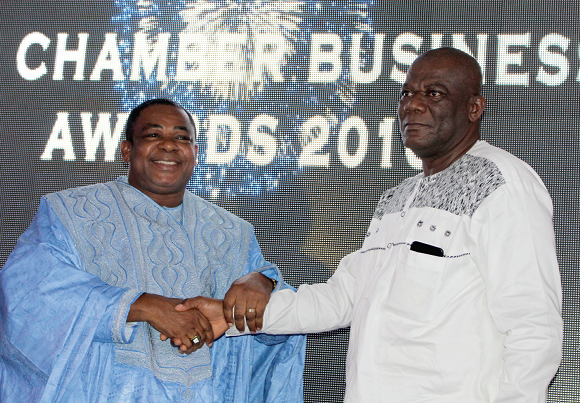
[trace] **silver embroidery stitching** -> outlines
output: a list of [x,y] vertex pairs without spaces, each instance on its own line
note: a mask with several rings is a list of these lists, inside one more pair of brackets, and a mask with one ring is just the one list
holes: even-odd
[[416,183],[420,180],[419,189],[414,199],[410,204],[410,208],[421,208],[428,207],[446,211],[456,215],[465,215],[471,217],[485,198],[506,182],[496,164],[485,158],[466,154],[451,166],[438,174],[424,178],[421,174],[405,180],[399,185],[383,193],[374,214],[374,218],[381,219],[383,215],[402,211],[406,201],[411,195]]
[[[189,223],[187,231],[158,206],[135,189],[127,185],[127,179],[63,191],[48,196],[55,211],[69,231],[83,259],[83,270],[95,275],[114,286],[182,298],[199,295],[222,298],[232,281],[242,275],[248,258],[252,236],[251,225],[226,211],[187,192],[184,199],[184,224]],[[144,322],[139,322],[133,342],[129,344],[116,344],[115,360],[120,363],[149,368],[159,380],[175,382],[188,386],[211,376],[210,350],[205,346],[191,355],[179,354],[170,344],[159,340],[159,333]],[[114,339],[122,336],[123,324],[118,311],[114,320]],[[127,292],[122,299],[119,311],[129,298]]]
[[120,300],[119,305],[117,311],[113,320],[112,335],[113,340],[117,343],[122,343],[125,341],[123,337],[126,325],[126,320],[128,312],[132,303],[135,298],[140,292],[139,290],[131,289],[125,292]]

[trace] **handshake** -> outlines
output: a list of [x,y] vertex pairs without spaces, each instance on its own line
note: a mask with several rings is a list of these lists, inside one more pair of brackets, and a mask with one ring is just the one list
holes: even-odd
[[166,316],[165,320],[169,320],[169,316],[179,315],[182,319],[187,314],[187,325],[177,332],[167,331],[168,327],[158,327],[151,323],[161,333],[160,338],[163,342],[170,339],[173,345],[179,348],[180,352],[188,354],[200,348],[205,344],[210,347],[215,339],[219,338],[231,327],[235,325],[240,332],[248,330],[253,333],[261,330],[264,312],[274,286],[272,280],[257,272],[252,272],[234,282],[226,294],[223,300],[199,296],[183,300],[171,299],[174,312]]

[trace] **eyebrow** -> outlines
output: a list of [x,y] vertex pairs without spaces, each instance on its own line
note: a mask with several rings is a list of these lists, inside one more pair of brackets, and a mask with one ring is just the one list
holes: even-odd
[[447,88],[447,85],[444,84],[439,82],[432,82],[425,85],[427,87],[440,87]]
[[[429,82],[425,84],[424,83],[424,87],[428,89],[430,88],[437,87],[445,89],[447,91],[449,91],[449,87],[446,85],[440,82],[436,81],[437,82]],[[408,88],[412,86],[408,83],[406,82],[402,84],[401,89],[410,89]]]
[[[150,128],[157,128],[161,129],[164,127],[160,125],[153,123],[148,123],[143,126],[143,130]],[[173,126],[174,130],[180,130],[185,131],[190,134],[190,130],[185,126]]]

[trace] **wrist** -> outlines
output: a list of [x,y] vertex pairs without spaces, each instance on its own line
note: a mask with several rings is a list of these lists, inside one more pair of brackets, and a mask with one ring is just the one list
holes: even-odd
[[129,313],[127,317],[127,322],[150,322],[152,318],[160,315],[165,310],[167,306],[172,305],[173,307],[179,303],[180,299],[168,298],[160,295],[147,293],[143,293],[130,307]]
[[148,309],[154,296],[152,294],[144,293],[135,300],[135,301],[130,307],[129,312],[127,318],[127,322],[138,322],[147,320],[148,313]]

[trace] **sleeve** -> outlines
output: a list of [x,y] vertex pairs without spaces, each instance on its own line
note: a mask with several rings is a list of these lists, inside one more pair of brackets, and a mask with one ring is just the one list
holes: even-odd
[[68,376],[62,375],[76,371],[94,341],[111,344],[116,341],[130,342],[134,332],[130,327],[126,335],[125,322],[119,329],[119,333],[115,336],[112,325],[120,316],[127,315],[129,305],[139,296],[137,292],[108,285],[97,277],[82,270],[80,257],[70,236],[45,199],[42,199],[37,212],[30,226],[21,237],[0,273],[0,311],[1,337],[23,356],[34,370],[55,378],[60,382]]
[[[276,265],[267,262],[263,256],[256,238],[253,235],[248,261],[244,275],[254,271],[260,272],[267,277],[275,279],[278,282],[273,292],[274,293],[279,290],[286,290],[294,294],[295,289],[291,286],[284,282],[282,274]],[[255,340],[265,345],[272,346],[284,342],[289,339],[286,335],[278,336],[265,334],[263,333],[255,335]]]
[[[285,335],[254,334],[242,337],[230,338],[220,338],[214,342],[212,349],[212,359],[214,386],[214,392],[219,395],[216,399],[239,401],[232,396],[246,396],[247,402],[303,402],[303,378],[306,344],[306,336],[302,335],[289,336]],[[275,289],[281,289],[294,294],[294,289],[283,281],[282,275],[276,266],[267,262],[264,258],[254,236],[251,243],[248,261],[244,274],[254,271],[259,271],[268,277],[276,279],[278,283]],[[232,377],[236,381],[231,385]]]
[[561,287],[552,220],[552,203],[548,193],[541,183],[518,181],[504,185],[488,197],[473,216],[473,221],[479,229],[479,234],[474,240],[474,259],[486,284],[489,311],[499,331],[505,335],[504,365],[499,393],[494,403],[517,403],[545,402],[548,385],[558,369],[561,358],[563,327],[561,313]]
[[[342,259],[334,275],[325,283],[311,285],[305,284],[300,286],[296,293],[291,290],[281,290],[273,293],[265,312],[262,333],[273,334],[295,334],[319,332],[332,330],[348,326],[351,322],[354,303],[355,279],[355,269],[358,255],[358,251],[348,255]],[[234,336],[240,334],[234,326],[227,331],[227,336]]]
[[272,292],[282,289],[293,289],[291,286],[285,283],[282,274],[276,265],[271,263],[267,262],[263,256],[257,240],[254,234],[251,244],[248,262],[244,275],[253,271],[257,271],[268,277],[277,281],[276,287]]

